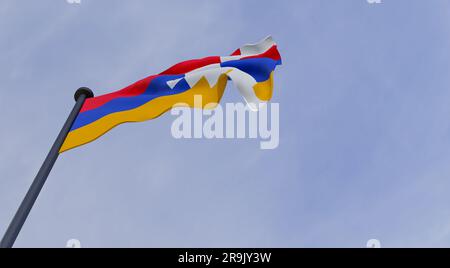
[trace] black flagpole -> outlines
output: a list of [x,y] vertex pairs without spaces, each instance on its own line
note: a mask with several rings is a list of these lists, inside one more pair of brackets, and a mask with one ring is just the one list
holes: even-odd
[[11,248],[13,245],[21,229],[47,178],[57,158],[58,158],[60,149],[64,142],[85,100],[94,96],[93,92],[89,88],[83,87],[77,90],[74,96],[76,102],[64,125],[56,139],[42,166],[41,167],[18,209],[6,231],[0,243],[0,248]]

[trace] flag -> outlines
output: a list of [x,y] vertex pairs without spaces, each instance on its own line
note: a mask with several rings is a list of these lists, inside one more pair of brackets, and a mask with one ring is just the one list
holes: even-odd
[[[176,104],[183,103],[193,108],[204,108],[209,103],[219,103],[222,96],[228,80],[231,80],[245,100],[250,109],[257,110],[260,104],[270,100],[273,92],[273,73],[276,66],[281,64],[281,58],[276,45],[270,36],[258,43],[246,45],[238,49],[229,56],[214,56],[185,61],[177,64],[157,75],[152,75],[118,91],[95,97],[86,99],[65,141],[60,150],[62,152],[93,141],[121,123],[130,122],[139,122],[154,119],[172,108]],[[202,95],[202,104],[193,101],[195,95]],[[213,108],[210,104],[207,108]]]

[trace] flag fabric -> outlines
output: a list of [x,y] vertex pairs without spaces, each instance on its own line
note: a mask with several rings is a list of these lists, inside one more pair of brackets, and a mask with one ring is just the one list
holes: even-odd
[[[214,56],[198,59],[185,61],[177,64],[157,75],[152,75],[118,91],[95,97],[86,99],[60,151],[62,152],[93,141],[121,123],[146,121],[157,117],[169,110],[175,105],[182,103],[193,108],[214,108],[210,105],[204,107],[209,103],[219,103],[222,96],[228,80],[231,80],[245,100],[250,109],[257,110],[260,104],[270,100],[273,92],[273,73],[276,66],[281,64],[281,58],[276,44],[270,36],[258,43],[246,45],[238,49],[229,56]],[[194,95],[202,95],[201,105],[194,101]]]

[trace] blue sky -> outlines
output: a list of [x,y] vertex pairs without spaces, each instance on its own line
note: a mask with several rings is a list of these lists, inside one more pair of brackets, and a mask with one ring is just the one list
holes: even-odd
[[[363,247],[370,238],[379,239],[383,247],[450,247],[450,119],[450,77],[448,73],[450,62],[450,2],[443,0],[383,0],[381,4],[369,4],[364,0],[328,1],[324,0],[280,1],[162,1],[157,3],[141,0],[81,0],[81,4],[69,4],[63,0],[17,1],[5,0],[0,3],[0,119],[0,232],[3,233],[34,177],[73,104],[73,93],[79,86],[89,86],[98,95],[116,90],[183,60],[213,55],[227,55],[243,44],[257,41],[270,34],[278,43],[284,64],[276,70],[274,101],[280,103],[280,146],[275,150],[260,150],[257,140],[175,140],[169,132],[174,117],[168,113],[154,121],[119,126],[95,142],[63,154],[58,160],[16,243],[20,247],[63,247],[68,239],[77,238],[86,247]],[[223,99],[227,102],[242,102],[238,92],[229,85]]]

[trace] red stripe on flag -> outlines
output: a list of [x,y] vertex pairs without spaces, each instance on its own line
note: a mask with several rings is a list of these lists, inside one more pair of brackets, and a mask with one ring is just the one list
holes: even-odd
[[277,61],[281,59],[281,57],[279,53],[276,45],[273,46],[265,52],[257,55],[255,55],[243,57],[241,59],[259,58],[270,58]]
[[149,84],[153,79],[157,75],[153,75],[143,79],[137,82],[118,91],[111,93],[92,98],[88,98],[85,102],[80,111],[80,113],[83,112],[94,109],[116,98],[123,97],[131,97],[139,95],[145,92]]
[[173,66],[161,73],[159,74],[164,75],[171,75],[184,74],[198,68],[204,67],[204,66],[217,63],[220,63],[220,57],[218,56],[213,56],[209,57],[206,57],[206,58],[190,60],[179,63]]
[[236,56],[241,55],[241,53],[240,49],[238,49],[234,51],[231,55],[232,56]]

